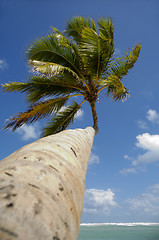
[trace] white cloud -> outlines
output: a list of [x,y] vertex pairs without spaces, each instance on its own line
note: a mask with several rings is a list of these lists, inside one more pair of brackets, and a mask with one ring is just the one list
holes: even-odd
[[134,168],[125,168],[121,170],[120,169],[120,173],[124,175],[128,175],[130,173],[134,173],[132,174],[136,173],[136,169]]
[[[84,114],[84,111],[81,109],[79,109],[75,115],[75,119],[81,120]],[[65,106],[61,107],[62,108],[58,111],[60,112],[66,109],[67,107],[68,106]]]
[[[135,158],[129,157],[130,156],[125,155],[127,159],[131,160],[132,162],[133,167],[138,167],[139,170],[139,165],[142,166],[146,165],[147,164],[155,162],[159,162],[159,135],[152,135],[148,133],[144,133],[139,135],[135,138],[137,139],[136,146],[141,149],[145,150],[145,152],[141,154],[137,154],[139,155]],[[146,117],[148,121],[154,124],[159,124],[159,114],[156,110],[152,109],[149,109],[147,112]],[[139,120],[138,123],[137,121],[139,127],[142,129],[148,129],[147,122]],[[125,173],[127,172],[128,174],[129,169],[126,170],[126,172],[125,171],[125,169],[121,170],[120,173]],[[140,170],[144,170],[146,169],[140,168]],[[132,169],[134,169],[133,168],[129,168]]]
[[4,59],[0,59],[0,70],[4,70],[8,68],[8,64],[7,63]]
[[16,130],[16,134],[17,133],[21,136],[22,140],[26,141],[31,140],[35,140],[39,138],[41,134],[41,132],[39,128],[39,126],[36,122],[34,125],[25,125]]
[[91,153],[89,161],[89,165],[94,164],[98,164],[99,162],[99,156],[92,152]]
[[83,219],[85,218],[84,222],[113,222],[114,219],[119,220],[119,218],[121,222],[144,222],[142,221],[151,222],[158,221],[159,211],[159,183],[149,187],[143,192],[137,196],[123,200],[118,203],[115,197],[114,192],[110,189],[105,190],[95,189],[87,189],[85,192]]
[[139,128],[145,130],[143,129],[148,129],[147,123],[145,121],[139,120],[137,123]]
[[75,119],[81,120],[84,114],[84,111],[81,109],[79,109],[77,113],[75,115]]
[[159,135],[151,135],[148,133],[143,133],[145,134],[139,135],[136,137],[138,142],[137,141],[136,146],[142,148],[146,150],[154,151],[157,150],[155,151],[159,150]]
[[[140,215],[149,215],[153,216],[158,215],[159,211],[159,184],[157,184],[149,188],[149,192],[144,193],[135,198],[133,198],[126,200],[126,203],[128,203],[129,207],[130,210],[134,212],[134,211],[138,213]],[[156,190],[157,188],[157,192]]]
[[150,187],[149,186],[150,191],[151,191],[156,194],[156,193],[159,194],[159,184],[156,184],[154,185]]
[[133,160],[133,165],[137,165],[141,163],[142,164],[146,164],[154,162],[159,161],[159,135],[150,135],[149,133],[145,133],[141,135],[136,136],[137,140],[136,146],[145,150],[146,150],[146,152],[137,156],[136,160]]
[[92,189],[87,189],[85,192],[84,208],[84,212],[89,213],[96,213],[105,215],[109,215],[112,208],[116,207],[117,205],[118,204],[114,201],[114,197],[116,195],[109,189],[105,191],[106,190]]
[[137,173],[138,169],[140,171],[144,171],[146,170],[145,167],[147,164],[155,163],[159,162],[159,135],[152,135],[148,133],[143,133],[145,134],[141,134],[136,137],[137,140],[136,145],[139,148],[144,150],[145,151],[141,154],[138,154],[136,158],[132,157],[130,157],[127,155],[124,156],[124,158],[129,160],[130,161],[131,161],[132,166],[129,168],[125,168],[121,170],[120,169],[120,174],[127,175],[130,173]]
[[131,160],[131,159],[128,155],[124,155],[124,159],[126,159]]
[[[150,109],[149,109],[146,114],[146,117],[148,121],[152,123],[159,124],[159,114],[156,110]],[[144,129],[148,129],[148,126],[146,121],[140,120],[138,122],[137,120],[138,127],[144,130]]]
[[159,124],[159,112],[158,114],[156,110],[149,109],[147,113],[147,117],[146,115],[147,118],[150,122]]

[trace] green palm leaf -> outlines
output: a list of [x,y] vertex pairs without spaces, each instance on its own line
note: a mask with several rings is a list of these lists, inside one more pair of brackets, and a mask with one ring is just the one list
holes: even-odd
[[128,89],[124,87],[124,86],[118,77],[114,75],[112,75],[108,77],[104,82],[105,87],[107,87],[107,92],[108,96],[110,95],[115,101],[119,100],[123,100],[127,98],[129,94]]
[[78,50],[77,46],[75,42],[69,39],[61,32],[56,28],[54,27],[52,27],[52,29],[57,38],[60,40],[60,44],[64,44],[63,45],[64,48],[67,44],[69,48],[70,46],[78,56]]
[[110,75],[112,74],[116,75],[120,79],[128,73],[129,69],[133,68],[133,67],[139,56],[140,51],[141,47],[141,44],[139,44],[134,47],[136,48],[132,48],[132,51],[128,50],[130,51],[126,52],[126,56],[120,57],[116,57],[114,61],[111,64],[110,69],[109,67],[108,72]]
[[20,127],[24,124],[27,123],[31,123],[50,115],[57,112],[66,102],[67,100],[67,98],[59,98],[55,99],[51,99],[37,104],[31,107],[28,111],[20,113],[16,115],[15,115],[9,119],[9,123],[3,128],[6,129],[12,128],[13,131]]
[[[98,133],[98,121],[95,104],[98,99],[99,95],[102,90],[107,90],[107,94],[115,100],[125,100],[129,94],[128,89],[122,84],[122,79],[134,65],[140,54],[141,44],[136,45],[131,51],[126,52],[124,56],[120,56],[116,57],[113,55],[114,51],[114,25],[111,19],[101,18],[97,21],[98,25],[98,29],[96,29],[95,22],[90,18],[74,17],[67,23],[66,30],[63,34],[57,28],[52,28],[53,32],[45,37],[40,38],[33,42],[27,52],[28,62],[34,75],[24,83],[13,82],[2,85],[5,91],[11,92],[14,91],[26,92],[28,101],[32,104],[28,111],[20,113],[12,117],[9,122],[5,127],[14,130],[26,123],[30,123],[40,119],[54,114],[53,118],[48,124],[44,130],[44,136],[49,135],[64,130],[74,118],[75,115],[83,102],[87,101],[90,105],[93,118],[95,132]],[[69,98],[78,96],[84,96],[84,101],[79,105],[75,102],[71,106],[61,109]]]
[[83,62],[84,62],[84,67],[89,74],[93,75],[96,79],[96,83],[100,78],[105,70],[114,51],[114,49],[112,45],[111,47],[111,43],[113,46],[113,39],[109,38],[107,38],[102,34],[98,35],[93,29],[88,28],[84,28],[82,32],[82,36],[81,41],[80,50]]
[[77,17],[74,17],[68,22],[67,23],[65,32],[68,37],[72,37],[75,42],[80,45],[81,41],[81,35],[84,28],[90,28],[94,30],[96,30],[95,28],[95,24],[94,20],[93,20],[90,18],[84,18],[79,16],[75,16]]
[[[62,33],[57,29],[53,27],[52,28],[52,29],[55,33],[57,37],[61,40],[61,44],[63,44],[63,46],[67,45],[71,47],[72,48],[72,52],[73,50],[76,57],[74,60],[75,61],[75,65],[78,66],[78,70],[82,76],[83,72],[83,69],[84,71],[83,64],[81,58],[80,53],[78,49],[78,45],[75,43],[77,42],[75,42],[70,39],[69,39]],[[91,24],[93,27],[93,23],[95,27],[95,24],[93,20],[91,20]],[[67,34],[67,31],[64,32]]]
[[71,122],[73,122],[75,116],[77,112],[81,107],[79,106],[82,104],[78,105],[75,101],[72,105],[68,106],[61,111],[61,110],[57,113],[55,117],[50,121],[44,129],[44,137],[49,135],[57,133],[66,129]]
[[123,76],[127,75],[129,70],[133,67],[139,56],[140,51],[141,47],[141,44],[138,44],[137,46],[130,51],[130,50],[127,52],[125,57],[116,57],[114,61],[112,61],[106,73],[106,79],[103,79],[98,82],[98,83],[100,86],[104,86],[98,91],[99,93],[102,89],[107,88],[107,92],[109,96],[110,94],[114,100],[121,100],[126,99],[129,94],[128,89],[124,87],[124,86],[121,81],[123,77]]
[[48,35],[44,38],[39,39],[35,42],[33,42],[27,52],[27,56],[30,60],[34,61],[38,61],[52,63],[61,65],[61,66],[70,68],[70,69],[78,74],[78,66],[75,65],[76,61],[75,60],[76,56],[72,47],[70,46],[72,45],[64,44],[64,43],[61,38],[58,37],[57,34],[52,34]]
[[[101,46],[103,46],[102,62],[103,62],[103,71],[102,75],[106,71],[112,58],[114,51],[114,25],[113,21],[109,18],[108,19],[104,18],[100,18],[98,21],[99,29],[99,35],[101,38]],[[102,40],[103,38],[103,42]]]
[[63,95],[62,96],[68,95],[72,93],[77,93],[84,90],[81,85],[74,81],[73,80],[70,76],[70,80],[68,77],[68,73],[66,77],[67,78],[67,82],[65,79],[63,80],[64,77],[55,77],[50,79],[48,78],[44,78],[36,76],[32,76],[28,81],[24,83],[18,82],[13,82],[2,85],[3,89],[4,87],[5,92],[19,91],[23,92],[27,92],[27,98],[29,102],[33,103],[39,100],[44,97],[57,96]]
[[41,61],[32,60],[34,61],[29,61],[30,66],[32,67],[32,71],[34,72],[34,71],[39,74],[43,76],[46,76],[51,77],[60,75],[64,73],[65,72],[71,73],[69,74],[75,79],[79,82],[80,80],[78,75],[68,67],[65,67],[61,65],[56,63],[53,63]]
[[113,52],[114,44],[113,40],[114,38],[114,25],[111,19],[109,17],[108,19],[104,18],[99,18],[98,22],[100,34],[99,34],[100,36],[105,38],[109,40],[113,45],[111,45],[112,49],[112,53]]

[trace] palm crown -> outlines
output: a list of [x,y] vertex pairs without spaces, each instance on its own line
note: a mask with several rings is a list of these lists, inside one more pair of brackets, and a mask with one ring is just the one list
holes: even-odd
[[[44,136],[59,132],[65,129],[73,120],[77,112],[81,107],[84,102],[88,101],[91,107],[94,124],[93,127],[98,133],[98,122],[95,104],[98,99],[99,93],[103,90],[115,100],[122,100],[126,98],[129,93],[122,83],[122,79],[134,65],[138,58],[142,44],[137,45],[122,56],[115,57],[114,53],[114,25],[111,19],[107,18],[100,18],[98,21],[98,29],[96,29],[95,23],[91,18],[73,17],[67,24],[64,34],[55,28],[52,28],[52,33],[33,42],[27,51],[28,62],[31,67],[33,74],[26,82],[13,82],[2,85],[5,91],[19,91],[27,93],[27,98],[31,106],[28,111],[20,113],[12,117],[4,128],[6,129],[11,128],[14,130],[26,123],[30,123],[47,116],[52,116],[44,130]],[[76,96],[83,96],[83,100],[79,105],[75,100],[72,104],[68,105],[69,98]]]

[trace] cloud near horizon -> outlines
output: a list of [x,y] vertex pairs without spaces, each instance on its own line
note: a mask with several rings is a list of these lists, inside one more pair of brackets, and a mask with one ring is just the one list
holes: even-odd
[[104,222],[113,221],[111,220],[119,217],[119,215],[122,222],[129,221],[129,222],[136,221],[141,221],[139,222],[145,221],[142,219],[147,219],[147,221],[151,222],[151,219],[157,219],[158,214],[159,210],[159,183],[156,184],[151,186],[147,188],[145,192],[141,192],[139,195],[131,198],[123,199],[119,204],[119,199],[115,199],[115,195],[113,191],[108,188],[107,190],[99,189],[86,189],[85,194],[83,216],[84,214],[88,222],[93,221],[94,223],[94,219],[99,222]]
[[159,208],[159,184],[156,184],[148,188],[147,192],[143,193],[135,198],[128,199],[125,201],[128,205],[128,208],[131,213],[134,212],[141,216],[158,216]]
[[115,202],[114,197],[115,195],[110,189],[106,190],[94,189],[88,189],[85,191],[84,208],[84,212],[87,213],[94,214],[98,214],[109,215],[111,211],[111,209],[117,206],[118,204]]

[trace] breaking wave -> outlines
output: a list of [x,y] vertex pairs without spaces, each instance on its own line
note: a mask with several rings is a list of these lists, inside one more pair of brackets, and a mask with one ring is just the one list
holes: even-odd
[[159,223],[150,223],[144,222],[140,222],[138,223],[81,223],[80,226],[89,226],[87,227],[92,226],[114,226],[112,225],[117,226],[131,226],[129,227],[134,226],[150,226],[159,225]]

